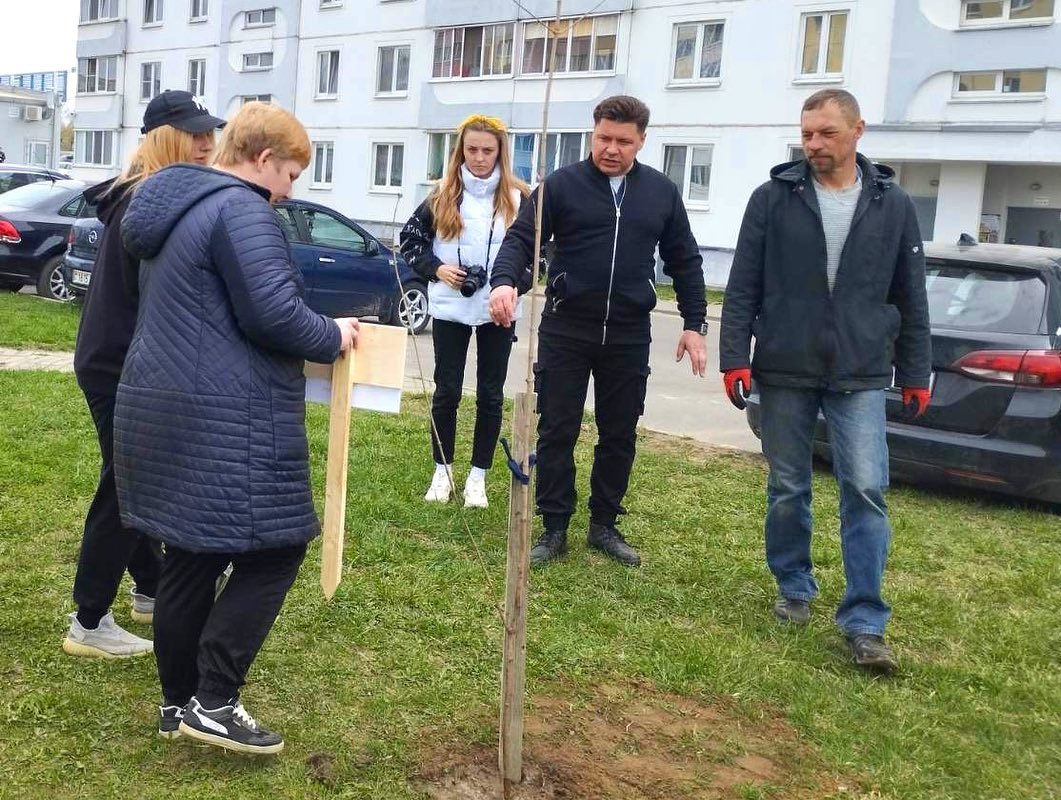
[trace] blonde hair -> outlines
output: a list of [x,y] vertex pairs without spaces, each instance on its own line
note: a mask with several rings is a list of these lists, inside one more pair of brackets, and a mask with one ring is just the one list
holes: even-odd
[[169,125],[163,125],[149,131],[134,153],[129,164],[112,185],[109,192],[129,192],[134,190],[149,177],[164,167],[176,163],[193,161],[195,134],[186,132]]
[[224,129],[214,157],[214,165],[221,167],[230,167],[257,159],[264,150],[269,149],[281,160],[293,160],[301,164],[303,170],[309,165],[311,154],[311,144],[306,130],[294,115],[278,106],[258,101],[245,104],[228,122]]
[[498,145],[498,166],[500,177],[494,200],[494,212],[501,217],[506,228],[512,224],[519,210],[514,195],[515,189],[525,198],[529,193],[529,186],[513,174],[508,144],[508,134],[504,123],[496,118],[476,114],[468,117],[458,127],[458,138],[444,175],[432,195],[431,208],[435,221],[436,234],[443,239],[455,239],[462,233],[464,225],[459,211],[464,189],[460,169],[465,163],[463,150],[466,131],[490,132],[496,137]]

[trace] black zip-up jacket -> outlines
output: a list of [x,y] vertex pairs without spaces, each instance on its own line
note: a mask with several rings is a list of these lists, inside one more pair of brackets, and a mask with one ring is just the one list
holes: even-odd
[[[706,317],[706,305],[702,261],[678,188],[664,174],[637,162],[626,176],[625,190],[618,210],[608,177],[588,159],[553,172],[545,181],[545,200],[542,217],[542,242],[554,239],[555,251],[547,271],[546,302],[539,331],[596,343],[638,343],[650,341],[650,312],[655,306],[655,252],[657,245],[664,264],[663,271],[672,278],[685,330],[700,330]],[[513,286],[533,257],[537,188],[509,229],[493,267],[491,286]]]
[[78,383],[86,393],[115,396],[125,358],[135,327],[139,298],[139,260],[126,251],[120,237],[120,222],[132,198],[132,192],[119,190],[112,193],[113,178],[85,191],[86,202],[97,204],[97,217],[105,225],[93,267],[91,280],[82,311],[75,350],[74,367]]
[[[843,250],[834,287],[830,294],[826,270],[826,242],[819,205],[806,160],[783,164],[771,169],[771,180],[757,188],[749,201],[739,235],[722,312],[719,365],[722,371],[751,366],[755,380],[766,385],[846,391],[886,388],[891,383],[893,362],[897,386],[928,388],[931,368],[931,346],[923,248],[913,202],[893,181],[894,171],[885,165],[875,165],[859,153],[863,187]],[[756,341],[754,359],[749,358],[751,337]]]

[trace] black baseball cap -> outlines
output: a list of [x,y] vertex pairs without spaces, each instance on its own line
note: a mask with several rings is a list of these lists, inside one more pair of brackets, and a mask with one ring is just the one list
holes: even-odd
[[226,123],[222,119],[212,116],[204,106],[197,101],[191,93],[181,90],[165,90],[151,100],[145,111],[141,133],[145,134],[154,129],[165,125],[169,125],[185,132],[194,134],[205,133],[214,129],[223,127]]

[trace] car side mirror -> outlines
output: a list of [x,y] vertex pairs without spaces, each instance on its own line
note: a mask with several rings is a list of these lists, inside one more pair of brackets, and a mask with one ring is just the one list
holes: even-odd
[[365,252],[367,256],[377,256],[380,252],[380,247],[378,242],[373,239],[369,239],[366,244]]

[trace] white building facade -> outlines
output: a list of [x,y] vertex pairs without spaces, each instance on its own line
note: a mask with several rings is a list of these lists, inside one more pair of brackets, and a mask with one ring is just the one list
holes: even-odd
[[[805,98],[822,87],[845,87],[859,98],[868,127],[862,151],[897,168],[901,182],[915,198],[926,238],[956,239],[963,231],[1000,241],[1061,246],[1061,31],[1054,0],[628,0],[563,0],[563,15],[570,20],[558,42],[546,153],[548,171],[586,156],[593,105],[613,93],[637,94],[652,108],[652,120],[641,161],[666,172],[681,186],[711,284],[724,284],[747,197],[772,166],[790,159],[799,145],[799,110]],[[229,115],[247,98],[266,98],[293,110],[309,130],[315,155],[295,191],[383,232],[407,218],[441,172],[456,124],[471,112],[496,115],[510,124],[515,168],[530,179],[537,163],[546,79],[545,20],[556,13],[553,0],[130,0],[81,0],[76,167],[86,177],[114,174],[135,146],[145,102],[162,88],[189,88],[215,113]]]

